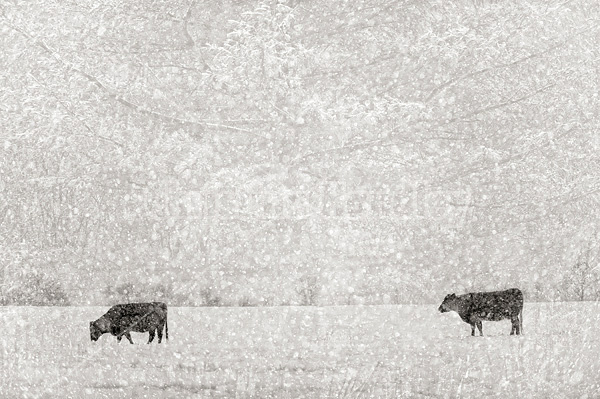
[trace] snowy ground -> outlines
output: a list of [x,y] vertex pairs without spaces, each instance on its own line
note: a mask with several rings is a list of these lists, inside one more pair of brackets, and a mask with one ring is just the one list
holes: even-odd
[[532,304],[526,303],[524,311],[524,337],[509,337],[510,322],[484,322],[485,337],[470,338],[470,327],[453,314],[437,313],[437,304],[425,306],[230,308],[169,308],[169,341],[166,345],[146,344],[147,334],[132,333],[135,346],[105,334],[97,343],[89,342],[89,321],[102,315],[108,308],[47,308],[13,307],[0,308],[0,365],[0,397],[114,398],[118,397],[179,398],[189,397],[208,398],[327,398],[471,398],[503,397],[522,398],[592,398],[600,396],[600,303]]

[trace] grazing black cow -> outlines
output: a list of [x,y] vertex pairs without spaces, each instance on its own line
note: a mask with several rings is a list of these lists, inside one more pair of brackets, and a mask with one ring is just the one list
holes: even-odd
[[482,337],[482,320],[491,321],[496,321],[506,319],[510,319],[512,323],[511,335],[515,334],[519,335],[523,332],[522,324],[523,294],[518,288],[513,288],[502,291],[471,293],[457,296],[453,293],[446,296],[443,302],[438,309],[441,313],[452,311],[458,312],[462,320],[471,325],[473,337],[475,334],[475,327],[476,325]]
[[130,332],[149,332],[149,337],[148,344],[152,342],[155,336],[155,332],[158,333],[158,343],[162,342],[162,331],[164,326],[166,338],[168,340],[167,305],[161,302],[154,302],[150,303],[138,303],[122,304],[116,305],[110,308],[107,313],[95,321],[90,322],[90,335],[92,341],[97,341],[100,336],[105,333],[109,333],[117,337],[119,343],[124,335],[132,345],[133,343]]

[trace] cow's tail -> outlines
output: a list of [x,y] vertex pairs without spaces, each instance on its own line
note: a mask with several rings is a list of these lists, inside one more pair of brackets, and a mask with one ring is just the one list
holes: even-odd
[[168,341],[168,310],[166,304],[164,305],[165,317],[165,336]]
[[519,319],[519,327],[520,333],[522,336],[523,332],[523,307],[521,307]]

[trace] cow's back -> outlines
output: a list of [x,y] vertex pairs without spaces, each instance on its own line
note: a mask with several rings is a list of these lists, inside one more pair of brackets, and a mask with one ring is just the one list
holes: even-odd
[[166,321],[167,313],[167,304],[160,302],[154,302],[150,303],[137,303],[121,304],[115,305],[109,309],[107,313],[103,316],[111,322],[114,331],[119,333],[125,330],[140,332],[145,332],[155,328]]
[[516,288],[500,291],[482,292],[467,294],[463,297],[469,302],[468,313],[473,314],[484,320],[500,320],[517,316],[521,311],[523,307],[523,295],[521,291]]
[[138,313],[146,313],[154,310],[159,309],[166,312],[167,306],[164,302],[149,302],[147,303],[143,302],[140,303],[134,303],[122,304],[114,305],[109,311],[113,310],[122,311],[128,312],[133,314]]
[[142,316],[154,310],[156,306],[154,303],[131,303],[127,304],[119,304],[115,305],[109,309],[105,315],[105,317],[112,320],[119,319],[123,317],[129,317]]

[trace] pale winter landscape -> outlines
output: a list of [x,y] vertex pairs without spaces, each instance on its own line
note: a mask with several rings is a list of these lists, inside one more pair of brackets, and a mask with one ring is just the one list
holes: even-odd
[[[151,398],[600,398],[600,3],[596,0],[331,0],[209,1],[197,0],[0,1],[0,398],[146,397]],[[101,318],[114,304],[163,301],[168,307],[169,339],[147,345],[148,333],[132,333],[134,346],[111,335],[125,333]],[[472,293],[504,290],[519,287],[523,297],[523,334],[512,336],[508,303],[493,295],[493,308],[471,308]],[[483,320],[484,336],[471,337],[471,326],[460,319]],[[486,321],[501,314],[510,320]]]

